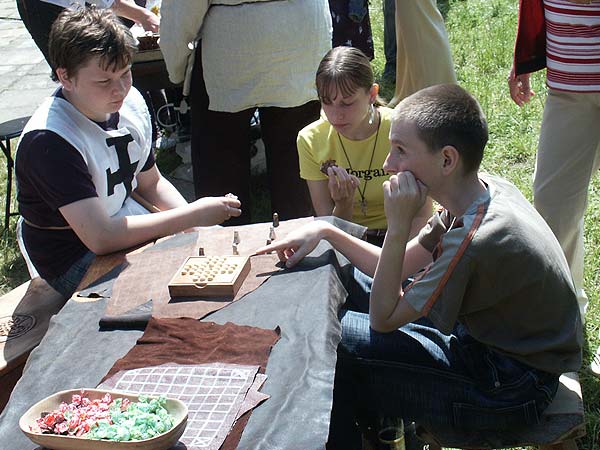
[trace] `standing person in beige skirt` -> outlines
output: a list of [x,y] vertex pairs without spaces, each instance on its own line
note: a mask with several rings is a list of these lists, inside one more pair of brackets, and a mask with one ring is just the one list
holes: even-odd
[[456,76],[454,70],[450,48],[443,17],[438,9],[435,0],[396,0],[395,7],[397,56],[396,61],[396,81],[394,98],[389,102],[389,107],[394,107],[404,98],[426,87],[438,84],[456,83]]

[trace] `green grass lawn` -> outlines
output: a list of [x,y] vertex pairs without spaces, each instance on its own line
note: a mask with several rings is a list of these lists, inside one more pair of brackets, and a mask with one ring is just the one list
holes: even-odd
[[[533,87],[537,95],[531,103],[522,109],[513,104],[509,97],[506,79],[511,64],[517,15],[517,0],[437,0],[446,19],[458,81],[478,98],[488,118],[491,139],[482,165],[485,171],[507,177],[531,200],[532,177],[538,136],[546,90],[543,73],[536,74],[532,79]],[[588,436],[578,442],[580,449],[591,450],[600,448],[600,381],[589,374],[586,369],[591,355],[599,344],[600,312],[598,304],[600,253],[600,181],[597,176],[591,187],[588,211],[586,217],[586,259],[585,288],[591,302],[586,319],[586,345],[584,351],[584,368],[579,372],[583,392]],[[11,229],[4,233],[0,239],[0,293],[8,291],[26,280],[28,275],[15,241],[14,230],[16,219],[12,219]],[[381,0],[371,0],[370,5],[376,55],[373,65],[378,79],[380,79],[384,63]],[[263,179],[256,181],[255,199],[268,198]],[[389,99],[393,96],[393,86],[388,83],[382,83],[382,94]],[[0,175],[0,197],[4,199],[5,174]],[[262,209],[259,204],[258,211],[253,211],[255,217],[262,217]]]

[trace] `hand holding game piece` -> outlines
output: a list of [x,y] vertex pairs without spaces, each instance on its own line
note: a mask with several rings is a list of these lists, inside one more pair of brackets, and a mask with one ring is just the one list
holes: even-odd
[[328,172],[329,167],[337,167],[336,160],[330,159],[323,162],[320,167],[320,171],[325,175],[327,176],[329,175]]
[[336,205],[350,205],[353,203],[354,199],[355,190],[359,187],[360,181],[355,175],[350,175],[344,168],[337,166],[331,166],[328,174],[329,178],[328,186],[332,200],[334,201]]
[[237,217],[241,215],[241,203],[238,199],[231,197],[224,196],[222,197],[203,197],[190,204],[197,207],[198,226],[209,226],[222,223],[232,217]]

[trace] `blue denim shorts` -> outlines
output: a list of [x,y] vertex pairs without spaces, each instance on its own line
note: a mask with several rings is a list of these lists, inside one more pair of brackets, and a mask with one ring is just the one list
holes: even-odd
[[78,260],[62,275],[53,279],[46,280],[51,286],[65,298],[68,299],[72,296],[83,279],[89,267],[95,258],[96,255],[92,251],[88,251]]

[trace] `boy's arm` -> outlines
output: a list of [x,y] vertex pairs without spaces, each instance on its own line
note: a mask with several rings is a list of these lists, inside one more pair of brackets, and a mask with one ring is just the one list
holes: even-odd
[[166,179],[162,176],[155,163],[150,169],[139,173],[136,178],[138,183],[135,192],[145,200],[156,207],[161,211],[175,208],[181,206],[187,205],[188,203],[178,190]]
[[228,197],[205,197],[194,202],[156,213],[136,216],[112,217],[107,214],[100,199],[96,197],[80,200],[63,206],[58,209],[77,235],[90,250],[97,254],[104,254],[128,248],[138,244],[186,230],[198,226],[209,226],[219,224],[230,218],[241,214],[240,203],[237,199]]
[[390,332],[405,324],[415,320],[422,315],[409,305],[403,298],[402,282],[407,274],[413,273],[431,261],[431,256],[418,242],[416,237],[409,245],[409,236],[412,220],[427,199],[427,188],[409,172],[402,172],[392,176],[384,184],[384,205],[388,222],[388,229],[375,274],[370,299],[369,317],[371,329],[382,332]]
[[321,220],[316,220],[291,233],[283,239],[279,240],[272,244],[259,248],[255,254],[263,254],[273,251],[277,252],[280,260],[286,263],[287,267],[291,268],[301,261],[304,257],[314,250],[322,239],[329,241],[334,248],[342,253],[352,264],[365,273],[371,276],[374,274],[377,261],[381,249],[349,234],[329,223]]
[[[286,263],[287,267],[292,268],[314,249],[322,239],[326,240],[349,260],[351,264],[373,278],[382,249],[365,241],[352,236],[329,223],[321,220],[317,220],[290,233],[287,237],[267,246],[257,249],[256,254],[263,254],[273,251],[277,252],[281,261]],[[404,280],[429,264],[432,260],[431,253],[418,242],[418,238],[414,238],[406,245],[405,259],[400,280]]]

